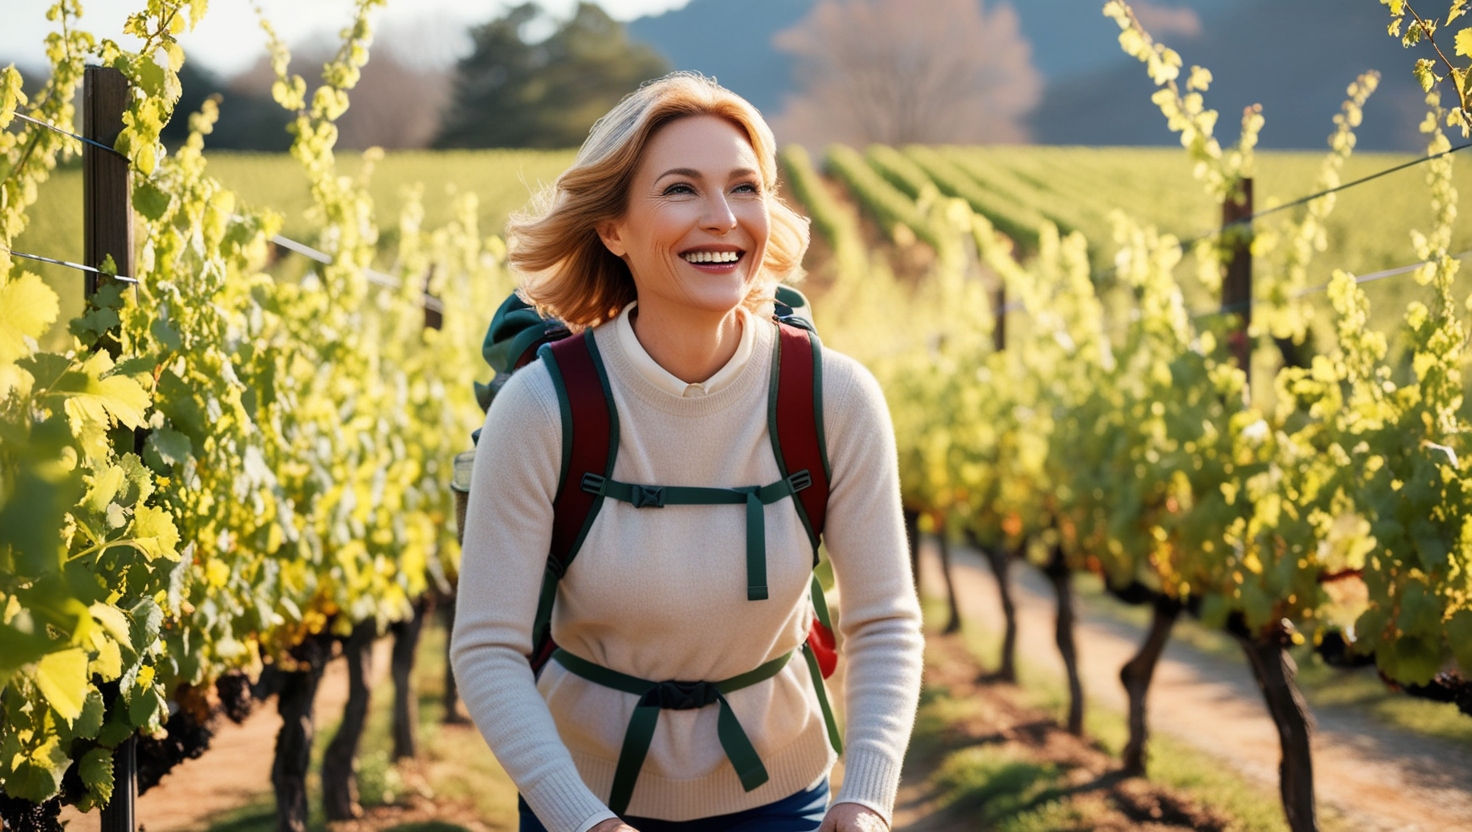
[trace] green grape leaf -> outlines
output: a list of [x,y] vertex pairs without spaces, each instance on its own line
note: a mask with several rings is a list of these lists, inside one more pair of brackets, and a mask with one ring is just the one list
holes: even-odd
[[177,328],[169,321],[160,317],[155,319],[150,326],[150,332],[161,345],[171,351],[178,351],[183,345],[183,340]]
[[[28,356],[17,363],[33,376],[38,388],[49,388],[65,375],[72,366],[72,360],[65,356],[52,353],[39,353]],[[64,440],[70,441],[69,434]]]
[[144,457],[157,472],[164,473],[177,466],[182,466],[193,454],[192,442],[188,436],[168,428],[159,428],[151,432],[145,444]]
[[1427,684],[1440,669],[1443,657],[1438,643],[1422,637],[1404,634],[1397,638],[1383,642],[1375,652],[1377,666],[1396,682],[1410,684]]
[[115,607],[100,602],[92,604],[89,610],[92,616],[102,627],[111,638],[122,644],[128,644],[130,640],[130,623],[125,613]]
[[1413,581],[1404,586],[1400,612],[1396,622],[1403,636],[1421,636],[1439,631],[1442,618],[1442,602],[1423,582]]
[[175,426],[190,435],[199,436],[205,434],[208,421],[193,388],[171,370],[166,370],[160,374],[157,384],[157,407]]
[[180,538],[172,516],[166,509],[150,506],[142,505],[135,508],[133,534],[136,547],[141,550],[150,561],[161,557],[176,561],[179,557],[177,549]]
[[126,485],[126,474],[120,466],[110,466],[95,476],[83,500],[84,506],[94,512],[105,512],[114,501],[118,493]]
[[117,642],[106,639],[98,650],[97,655],[88,665],[88,674],[102,678],[103,683],[115,680],[122,674],[123,666],[121,651]]
[[112,756],[107,748],[94,748],[82,757],[78,764],[78,773],[88,791],[87,800],[88,806],[81,807],[85,810],[105,806],[110,801],[114,788],[114,772]]
[[1434,71],[1435,63],[1432,59],[1426,58],[1418,59],[1414,67],[1413,72],[1418,82],[1424,91],[1428,92],[1435,86],[1437,79]]
[[71,728],[73,737],[88,738],[94,737],[103,725],[105,716],[105,705],[100,692],[93,688],[88,690],[81,713],[77,719],[73,721]]
[[112,417],[120,423],[134,429],[142,428],[146,421],[145,413],[150,403],[149,394],[135,380],[126,376],[114,375],[99,380],[94,396],[97,403]]
[[124,305],[123,294],[125,286],[119,282],[112,282],[100,287],[88,300],[88,310],[81,316],[71,321],[68,327],[71,333],[86,343],[95,343],[108,333],[120,325],[119,311]]
[[139,665],[123,679],[123,698],[127,704],[129,721],[135,726],[145,726],[159,713],[166,710],[166,704],[162,697],[162,692],[155,683],[156,672],[153,667],[146,665]]
[[169,209],[172,199],[171,195],[160,188],[151,179],[140,179],[139,184],[133,190],[133,207],[146,218],[156,222],[162,219]]
[[163,620],[163,611],[150,597],[139,601],[130,611],[132,622],[130,630],[131,644],[140,655],[157,639]]
[[134,725],[120,709],[114,708],[112,714],[97,733],[96,740],[99,744],[109,747],[115,747],[137,732]]
[[21,630],[11,624],[0,623],[0,687],[4,686],[9,679],[26,665],[39,659],[45,655],[51,646],[51,640],[44,631],[38,632]]
[[66,752],[60,747],[56,737],[52,736],[39,747],[19,757],[5,781],[5,793],[9,796],[38,803],[48,800],[60,790],[61,781],[69,762]]
[[19,277],[0,284],[0,365],[11,363],[30,352],[25,339],[39,339],[59,315],[59,300],[55,292],[38,276],[28,272],[22,272]]
[[21,471],[0,510],[0,547],[10,547],[12,560],[10,567],[17,570],[18,574],[33,578],[57,572],[60,568],[64,545],[61,532],[68,507],[74,505],[82,490],[81,476],[78,471],[42,470],[26,466]]
[[1463,609],[1457,611],[1446,623],[1446,636],[1455,659],[1465,677],[1472,677],[1472,609]]
[[37,662],[31,676],[38,688],[54,710],[70,723],[81,714],[89,686],[88,677],[88,661],[86,652],[79,648],[71,648],[49,654]]

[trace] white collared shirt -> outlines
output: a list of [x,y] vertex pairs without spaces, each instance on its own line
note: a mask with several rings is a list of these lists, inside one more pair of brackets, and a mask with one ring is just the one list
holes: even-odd
[[615,322],[616,334],[624,351],[640,374],[659,389],[678,397],[695,397],[709,395],[729,384],[745,367],[753,352],[756,334],[751,314],[745,307],[737,307],[737,313],[740,317],[741,332],[736,351],[730,360],[705,382],[687,383],[670,373],[651,358],[636,336],[632,323],[632,312],[638,304],[635,300],[623,308]]

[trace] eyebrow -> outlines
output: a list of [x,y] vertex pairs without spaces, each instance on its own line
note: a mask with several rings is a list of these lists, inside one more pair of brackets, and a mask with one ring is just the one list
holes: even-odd
[[[703,173],[691,168],[675,168],[666,171],[656,178],[656,182],[670,176],[682,176],[694,179],[703,179]],[[756,170],[749,168],[741,168],[731,171],[731,179],[759,175]]]

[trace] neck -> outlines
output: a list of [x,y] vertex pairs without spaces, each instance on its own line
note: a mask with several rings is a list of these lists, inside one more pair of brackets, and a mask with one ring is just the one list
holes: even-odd
[[656,299],[647,303],[643,299],[635,309],[632,323],[635,335],[649,356],[665,370],[686,383],[700,383],[706,381],[728,363],[736,352],[742,332],[741,315],[736,309],[717,314],[693,314],[686,308],[676,310],[664,307]]

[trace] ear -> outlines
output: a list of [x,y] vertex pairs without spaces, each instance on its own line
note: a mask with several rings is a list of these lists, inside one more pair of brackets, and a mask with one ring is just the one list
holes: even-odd
[[605,246],[611,253],[618,257],[623,257],[627,252],[627,247],[622,239],[622,225],[617,221],[607,221],[598,225],[596,229],[598,235]]

